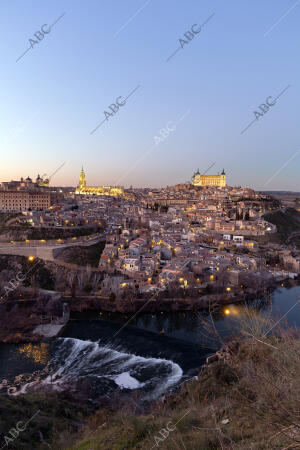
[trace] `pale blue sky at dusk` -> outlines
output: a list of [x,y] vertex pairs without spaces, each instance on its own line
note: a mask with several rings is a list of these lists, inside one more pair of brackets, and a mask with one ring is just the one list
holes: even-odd
[[[294,0],[186,0],[182,2],[171,0],[74,0],[46,1],[2,0],[0,4],[1,103],[0,114],[0,137],[2,157],[0,181],[54,172],[62,163],[66,163],[53,179],[53,185],[77,185],[83,163],[89,185],[164,186],[188,181],[197,169],[203,172],[215,162],[210,174],[226,169],[228,185],[241,185],[264,190],[300,190],[299,172],[300,164],[300,128],[299,123],[300,87],[299,38],[300,5]],[[140,86],[127,102],[96,131],[90,134],[105,118],[104,111],[119,97],[126,98],[139,84]],[[45,24],[50,25],[65,12],[65,14],[44,38],[16,62],[29,46],[29,39]],[[179,39],[195,24],[199,25],[215,14],[195,37],[166,62],[167,58],[180,46]],[[290,86],[270,109],[241,134],[242,130],[255,118],[254,113],[269,96],[270,103],[288,86]],[[168,125],[171,131],[157,146],[159,132]]]

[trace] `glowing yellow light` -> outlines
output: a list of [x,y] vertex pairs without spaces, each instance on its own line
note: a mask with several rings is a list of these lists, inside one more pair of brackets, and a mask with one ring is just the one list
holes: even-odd
[[31,359],[35,361],[33,362],[39,363],[46,364],[49,358],[49,344],[43,343],[42,343],[38,345],[29,344],[25,344],[21,347],[18,348],[18,352],[29,359]]
[[224,311],[226,315],[229,315],[230,314],[230,310],[229,309],[225,309],[225,311]]
[[35,257],[34,259],[34,256],[29,256],[28,259],[28,261],[34,261]]
[[209,279],[210,277],[210,280],[214,280],[214,275],[210,275]]
[[227,286],[226,291],[230,292],[228,291],[231,291],[231,289],[232,288],[228,287]]

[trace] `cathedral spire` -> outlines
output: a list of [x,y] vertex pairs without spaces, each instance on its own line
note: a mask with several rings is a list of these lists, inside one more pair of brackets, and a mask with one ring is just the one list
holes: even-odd
[[80,176],[80,183],[79,185],[81,189],[86,187],[86,180],[84,170],[82,165],[82,168]]

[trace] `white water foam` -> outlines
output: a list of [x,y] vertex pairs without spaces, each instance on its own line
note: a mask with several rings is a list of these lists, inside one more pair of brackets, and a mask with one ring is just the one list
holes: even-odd
[[124,352],[105,345],[95,342],[71,338],[59,338],[56,342],[57,347],[53,358],[50,363],[54,368],[54,373],[42,380],[34,381],[22,387],[18,394],[27,392],[38,387],[51,384],[52,388],[58,390],[62,390],[66,387],[74,384],[77,380],[87,378],[112,380],[122,389],[133,389],[145,388],[146,392],[143,398],[148,400],[157,398],[167,391],[171,387],[179,382],[183,373],[179,365],[169,360],[157,358],[147,358]]
[[132,376],[131,377],[129,372],[124,372],[114,378],[115,383],[119,385],[120,387],[130,389],[135,389],[143,387],[145,384],[146,383],[141,383],[133,377]]

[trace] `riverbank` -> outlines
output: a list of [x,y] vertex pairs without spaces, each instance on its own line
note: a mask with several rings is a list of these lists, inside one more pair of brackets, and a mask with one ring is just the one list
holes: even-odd
[[[87,448],[101,449],[106,447],[108,442],[110,450],[131,449],[148,449],[161,445],[166,449],[183,448],[187,450],[204,449],[234,449],[242,450],[249,448],[256,450],[268,448],[296,448],[300,435],[297,421],[298,401],[294,393],[299,389],[300,371],[300,343],[298,339],[283,334],[278,338],[272,338],[259,342],[254,339],[248,339],[240,343],[232,353],[202,370],[197,378],[183,386],[179,393],[168,396],[157,404],[148,414],[142,413],[133,405],[128,405],[117,411],[101,410],[77,438],[70,448],[76,450]],[[284,370],[289,366],[289,371]]]
[[[264,290],[250,289],[241,293],[228,292],[220,294],[208,294],[195,298],[160,298],[152,297],[143,299],[134,297],[129,299],[112,301],[108,298],[92,295],[88,295],[75,298],[48,291],[36,291],[27,289],[22,298],[15,300],[10,300],[0,304],[0,343],[15,343],[38,342],[46,337],[52,337],[59,336],[62,332],[67,319],[62,322],[62,304],[67,303],[71,312],[80,313],[91,311],[124,315],[133,315],[137,313],[171,313],[196,312],[221,308],[231,304],[250,303],[260,298],[267,298],[283,284],[276,283]],[[285,281],[285,287],[297,286],[298,281]]]
[[116,394],[110,402],[103,403],[96,411],[81,402],[75,402],[70,393],[55,394],[51,393],[37,394],[15,397],[0,396],[0,429],[2,441],[11,428],[21,420],[27,421],[37,412],[31,424],[16,439],[14,448],[31,449],[45,449],[51,447],[59,450],[66,449],[75,450],[108,448],[112,450],[131,449],[147,450],[160,446],[167,450],[182,449],[188,450],[203,449],[232,449],[242,450],[249,448],[256,450],[267,448],[281,449],[296,448],[300,437],[298,421],[298,400],[295,394],[300,389],[300,342],[297,336],[290,332],[279,331],[277,335],[270,338],[259,336],[235,341],[219,359],[208,366],[203,367],[197,377],[183,385],[179,391],[167,396],[152,404],[146,411],[140,403],[138,393],[123,398]]
[[45,338],[59,336],[62,332],[69,319],[69,310],[67,304],[64,303],[60,294],[53,291],[36,290],[28,288],[24,288],[22,293],[17,300],[7,300],[0,303],[0,342],[5,344],[18,343],[38,342]]
[[81,296],[80,298],[64,297],[64,300],[69,304],[71,312],[79,312],[87,310],[103,311],[115,313],[135,313],[139,311],[154,313],[163,311],[164,312],[198,311],[203,309],[207,309],[211,307],[219,306],[253,300],[270,294],[275,291],[280,284],[275,284],[268,289],[249,289],[239,294],[235,293],[229,293],[202,295],[197,298],[192,298],[188,297],[184,298],[180,297],[174,298],[162,298],[150,297],[143,299],[134,297],[124,300],[118,300],[110,301],[108,297],[92,296]]
[[[291,388],[298,392],[293,380],[283,378],[289,373],[300,379],[295,361],[300,361],[300,356],[292,338],[291,342],[276,338],[264,338],[266,328],[247,328],[247,332],[260,339],[251,338],[244,345],[245,335],[240,335],[239,345],[233,353],[227,352],[227,357],[216,361],[204,370],[190,371],[191,357],[195,358],[194,368],[201,367],[207,357],[202,354],[204,342],[203,333],[199,327],[203,320],[209,325],[209,315],[202,313],[146,314],[138,314],[129,326],[122,327],[127,321],[123,313],[112,323],[114,314],[84,313],[76,314],[79,320],[71,319],[64,337],[80,339],[81,345],[76,344],[77,354],[71,348],[65,355],[73,355],[74,363],[64,359],[64,350],[58,362],[82,375],[81,379],[75,376],[64,391],[53,392],[61,379],[50,378],[38,391],[30,390],[24,395],[12,396],[2,395],[8,389],[11,394],[22,391],[23,385],[50,377],[46,366],[50,356],[58,356],[56,340],[40,344],[16,346],[3,346],[1,354],[2,368],[2,388],[0,398],[0,431],[3,435],[20,420],[29,420],[36,410],[40,412],[26,432],[16,443],[16,448],[31,449],[47,449],[47,444],[58,450],[65,449],[109,448],[116,450],[135,448],[148,449],[155,445],[155,439],[171,420],[173,424],[180,420],[169,440],[157,442],[164,448],[182,448],[182,439],[187,450],[202,448],[229,448],[233,441],[235,449],[283,448],[291,443],[288,439],[281,441],[282,435],[276,437],[276,446],[269,439],[279,431],[274,429],[274,411],[279,414],[279,425],[285,415],[278,409],[278,395],[287,403],[279,403],[289,411],[288,404]],[[122,355],[119,375],[127,371],[131,377],[136,377],[131,365],[129,370],[123,368],[124,353],[132,353],[148,358],[165,358],[176,361],[176,354],[181,345],[179,341],[169,345],[169,336],[181,338],[187,347],[181,351],[180,364],[187,376],[181,388],[145,408],[140,401],[142,394],[140,387],[129,391],[121,387],[108,394],[106,381],[101,393],[91,395],[90,388],[94,386],[86,377],[87,364],[96,361],[94,343],[99,341],[104,351],[109,346],[110,352],[123,347],[122,354],[113,353],[117,361]],[[288,289],[278,289],[272,299],[272,307],[267,301],[255,302],[255,312],[262,318],[264,327],[273,327],[265,318],[270,310],[282,305],[281,316],[290,311],[287,316],[292,324],[299,314],[298,308],[293,308],[299,295],[299,287]],[[222,340],[228,341],[230,337],[224,335],[224,328],[229,328],[231,337],[235,333],[232,321],[243,324],[242,316],[243,308],[235,305],[239,315],[227,316],[222,308],[213,314],[215,322],[213,328],[221,333]],[[96,379],[103,374],[99,360],[100,370],[90,367]],[[42,368],[29,366],[29,361],[45,362]],[[142,326],[156,333],[141,332]],[[78,364],[81,360],[83,372],[78,372]],[[262,426],[268,430],[265,437],[262,432]],[[156,381],[153,386],[162,386],[161,381]],[[262,353],[261,346],[272,354]],[[263,417],[259,416],[259,408],[263,408]],[[199,348],[195,349],[195,342],[199,342]],[[257,329],[263,332],[256,336]],[[163,335],[158,331],[165,328]],[[258,389],[257,385],[262,387],[262,393]],[[274,314],[274,324],[278,320]],[[115,366],[114,358],[110,363]],[[138,357],[144,366],[144,360]],[[214,350],[205,353],[212,354]]]

